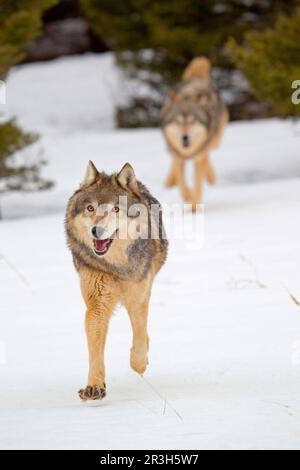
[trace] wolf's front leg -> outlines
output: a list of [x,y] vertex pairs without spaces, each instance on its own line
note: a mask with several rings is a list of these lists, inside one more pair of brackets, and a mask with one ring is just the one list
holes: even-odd
[[125,305],[128,311],[132,327],[133,337],[130,358],[130,364],[133,370],[140,374],[144,373],[148,364],[148,358],[149,340],[147,328],[149,301],[150,293],[143,302],[139,302],[137,296],[135,299],[127,301]]
[[170,188],[176,185],[176,172],[174,158],[172,158],[171,168],[167,177],[165,181],[165,186],[168,188]]
[[108,329],[108,324],[110,315],[99,307],[99,310],[87,310],[86,317],[86,330],[89,353],[89,369],[88,384],[85,388],[80,390],[79,393],[80,398],[84,400],[92,399],[92,400],[104,398],[106,394],[105,377],[104,352],[106,337]]
[[199,158],[195,160],[195,178],[194,189],[191,201],[192,205],[192,211],[195,212],[197,211],[197,206],[201,203],[202,199],[203,184],[207,169],[207,157],[208,156],[204,155]]
[[208,182],[212,185],[214,185],[216,182],[216,175],[213,167],[210,160],[209,156],[208,156],[206,164],[206,177]]
[[191,196],[191,192],[185,181],[185,162],[183,158],[177,157],[174,160],[174,169],[176,177],[176,182],[180,190],[183,201],[190,202]]
[[106,394],[105,375],[104,353],[107,333],[110,318],[117,302],[112,295],[101,295],[96,287],[94,294],[89,296],[88,295],[86,318],[86,331],[89,354],[89,366],[88,385],[79,391],[79,395],[82,400],[94,400],[104,398]]

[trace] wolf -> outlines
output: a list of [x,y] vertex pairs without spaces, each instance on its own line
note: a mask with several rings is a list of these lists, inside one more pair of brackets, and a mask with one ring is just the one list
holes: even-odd
[[[164,184],[168,187],[179,186],[183,200],[192,205],[192,210],[196,212],[197,204],[202,200],[202,192],[203,180],[207,179],[210,184],[215,184],[216,178],[209,156],[211,150],[217,148],[220,144],[224,129],[229,119],[229,114],[211,80],[211,63],[206,57],[199,57],[192,60],[183,73],[182,80],[171,90],[165,103],[161,110],[161,123],[162,129],[172,161],[171,170]],[[185,181],[184,170],[185,164],[188,159],[193,160],[195,165],[195,179],[193,191],[188,187]]]
[[[101,400],[106,394],[104,354],[105,344],[110,319],[117,305],[122,303],[128,311],[132,327],[133,337],[130,358],[131,367],[141,375],[145,372],[148,362],[149,340],[147,330],[147,319],[152,286],[155,276],[166,261],[168,245],[163,225],[160,204],[141,182],[137,180],[132,166],[128,163],[117,173],[110,175],[98,171],[94,164],[90,161],[87,168],[84,179],[80,187],[69,200],[66,212],[65,225],[67,242],[72,254],[74,265],[79,274],[82,295],[87,308],[85,321],[89,355],[89,371],[87,385],[78,391],[81,400]],[[150,236],[148,227],[152,228]]]

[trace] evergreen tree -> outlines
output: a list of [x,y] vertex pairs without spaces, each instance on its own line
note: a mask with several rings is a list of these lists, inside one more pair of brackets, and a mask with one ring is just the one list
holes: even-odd
[[[1,0],[0,9],[0,80],[5,78],[11,66],[21,61],[24,57],[23,49],[26,44],[40,34],[42,25],[41,18],[43,11],[53,5],[58,0]],[[41,164],[16,166],[12,157],[15,151],[20,150],[36,141],[38,137],[37,135],[23,132],[18,127],[14,121],[0,122],[0,192],[11,190],[24,189],[42,189],[49,187],[50,183],[39,179],[39,169]]]
[[54,5],[59,0],[1,0],[0,7],[0,77],[4,77],[11,66],[21,61],[24,57],[23,49],[26,44],[35,38],[40,35],[42,26],[42,18],[43,11]]
[[245,35],[245,44],[239,46],[234,39],[229,41],[228,48],[235,60],[237,65],[243,72],[249,81],[252,92],[259,100],[266,101],[279,113],[284,116],[290,115],[295,116],[300,116],[300,104],[296,105],[291,99],[292,91],[292,84],[300,79],[300,8],[296,8],[292,15],[280,14],[273,28],[269,28],[260,32],[250,32]]
[[43,162],[41,161],[27,165],[15,165],[12,157],[16,152],[37,141],[38,137],[36,134],[22,132],[16,125],[13,119],[0,126],[0,193],[1,193],[11,190],[23,190],[28,191],[34,189],[45,189],[50,187],[51,183],[40,179],[39,175],[39,171]]
[[[179,79],[185,66],[195,56],[204,55],[210,58],[214,65],[218,67],[216,79],[218,87],[234,92],[237,88],[233,71],[234,66],[225,46],[230,36],[240,42],[245,32],[254,29],[259,29],[271,23],[278,12],[284,11],[288,12],[296,0],[243,0],[203,0],[199,1],[191,0],[81,0],[82,9],[96,34],[100,35],[116,53],[117,59],[129,77],[140,79],[148,84],[151,91],[147,100],[140,96],[134,96],[128,107],[118,109],[118,124],[122,126],[153,125],[157,123],[159,110],[167,89]],[[230,112],[235,117],[241,117],[233,107]],[[249,95],[242,98],[249,99]]]

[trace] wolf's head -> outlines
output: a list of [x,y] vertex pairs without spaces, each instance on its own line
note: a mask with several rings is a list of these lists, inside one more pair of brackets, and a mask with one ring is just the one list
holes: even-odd
[[[79,190],[75,192],[68,204],[66,222],[66,228],[69,245],[74,256],[79,263],[119,274],[129,269],[134,270],[137,263],[142,265],[147,252],[147,248],[150,242],[152,226],[152,205],[159,204],[141,183],[137,181],[133,168],[127,163],[118,174],[109,175],[98,171],[93,163],[89,162],[84,178]],[[132,258],[128,267],[129,256]]]
[[208,137],[208,129],[209,125],[205,108],[199,106],[199,102],[194,98],[183,98],[173,91],[170,95],[167,103],[162,112],[163,122],[163,131],[167,141],[176,152],[180,155],[187,158],[191,157],[196,151],[204,145]]

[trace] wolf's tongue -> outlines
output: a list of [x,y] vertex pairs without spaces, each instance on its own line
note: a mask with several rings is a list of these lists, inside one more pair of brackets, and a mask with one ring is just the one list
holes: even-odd
[[102,251],[105,249],[110,240],[109,239],[105,239],[103,240],[95,240],[95,243],[97,251],[101,252]]

